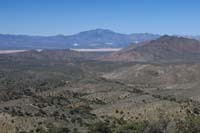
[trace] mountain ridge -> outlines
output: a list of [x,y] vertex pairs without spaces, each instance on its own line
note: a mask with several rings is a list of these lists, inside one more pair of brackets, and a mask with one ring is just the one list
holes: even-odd
[[107,61],[125,61],[154,62],[166,62],[193,61],[198,61],[200,58],[200,43],[198,40],[185,38],[183,37],[171,36],[165,35],[156,40],[153,40],[141,43],[137,45],[130,45],[126,48],[123,49],[108,56],[104,57],[102,57],[102,60]]
[[123,34],[119,33],[106,29],[96,29],[94,30],[90,30],[71,35],[65,35],[45,36],[37,36],[21,35],[1,34],[0,35],[0,49],[10,50],[23,49],[53,49],[74,48],[106,48],[110,47],[115,48],[124,47],[130,44],[130,43],[139,42],[156,39],[160,37],[159,35],[150,34],[144,33],[146,34]]

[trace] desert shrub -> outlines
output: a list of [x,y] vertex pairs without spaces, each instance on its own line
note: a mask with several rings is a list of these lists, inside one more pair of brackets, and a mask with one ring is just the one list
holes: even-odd
[[122,126],[116,126],[118,127],[114,128],[112,132],[115,133],[141,133],[145,131],[148,126],[148,122],[147,121],[143,121],[139,122],[129,121],[131,122],[128,122],[124,124],[120,125]]
[[101,104],[102,105],[107,104],[105,102],[97,98],[93,101],[95,104]]
[[130,121],[124,120],[122,117],[121,119],[115,118],[110,118],[106,119],[104,121],[100,121],[89,126],[89,133],[140,133],[144,132],[147,128],[149,124],[148,121]]
[[38,127],[36,130],[37,133],[49,133],[42,127]]
[[115,113],[119,113],[119,111],[117,110],[115,110]]
[[78,129],[77,128],[73,128],[73,129],[72,133],[78,133]]
[[[102,121],[95,123],[89,126],[89,133],[165,133],[169,131],[167,130],[171,121],[168,116],[165,112],[160,111],[159,119],[152,121],[139,119],[141,118],[139,116],[137,120],[126,120],[121,117],[120,119],[113,117],[104,117]],[[175,128],[174,129],[175,131]]]
[[28,133],[28,131],[17,131],[19,132],[15,132],[18,133]]
[[48,130],[48,133],[69,133],[70,131],[70,129],[66,127],[64,128],[60,128],[56,127],[51,123],[50,122],[47,126]]
[[81,117],[77,117],[79,118],[76,118],[76,121],[81,125],[83,125],[83,121]]
[[68,128],[63,128],[59,130],[58,133],[69,133],[70,131],[70,129]]
[[111,129],[107,123],[101,121],[96,123],[95,123],[89,126],[89,133],[111,133]]
[[120,110],[120,114],[123,114],[125,112],[121,111]]
[[191,115],[187,115],[184,120],[178,120],[178,122],[176,122],[176,124],[177,132],[188,133],[196,133],[200,132],[200,125],[199,127],[200,123],[200,116],[196,116],[192,114]]
[[198,114],[200,114],[200,109],[196,107],[193,108],[193,113]]

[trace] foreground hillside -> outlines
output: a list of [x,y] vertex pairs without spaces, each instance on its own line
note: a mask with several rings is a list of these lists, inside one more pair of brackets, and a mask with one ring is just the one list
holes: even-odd
[[189,133],[193,132],[195,133],[199,131],[200,111],[200,95],[199,91],[200,67],[200,63],[145,63],[123,62],[102,62],[93,60],[103,55],[93,55],[85,53],[84,54],[68,50],[46,50],[42,52],[32,51],[22,53],[1,55],[0,56],[0,132],[5,133],[29,133],[33,132],[38,133],[66,133],[70,132],[75,133],[125,133],[173,133],[178,132]]

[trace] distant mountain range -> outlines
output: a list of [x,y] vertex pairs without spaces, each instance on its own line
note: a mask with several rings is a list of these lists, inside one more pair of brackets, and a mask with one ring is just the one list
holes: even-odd
[[[148,33],[143,33],[125,34],[117,33],[110,30],[104,29],[94,29],[96,30],[92,30],[81,32],[77,34],[67,36],[63,35],[51,36],[34,36],[22,35],[18,35],[0,34],[0,50],[4,50],[33,49],[55,49],[74,48],[122,48],[127,46],[131,43],[138,43],[146,41],[158,39],[161,35],[152,34]],[[200,41],[200,36],[183,36],[188,38],[199,39]]]
[[193,39],[183,38],[185,37],[169,36],[165,35],[156,40],[153,40],[141,43],[137,45],[131,45],[117,52],[115,52],[102,58],[102,60],[107,61],[124,61],[145,62],[185,62],[200,61],[200,41]]
[[46,36],[37,36],[17,35],[12,35],[0,34],[0,49],[4,49],[8,50],[15,49],[54,49],[73,48],[115,48],[126,47],[128,44],[133,43],[143,42],[144,41],[156,39],[160,37],[159,35],[150,34],[146,33],[142,34],[129,34],[131,35],[117,33],[110,30],[102,29],[95,29],[97,30],[93,30],[81,32],[77,34],[68,36],[62,35],[44,37]]

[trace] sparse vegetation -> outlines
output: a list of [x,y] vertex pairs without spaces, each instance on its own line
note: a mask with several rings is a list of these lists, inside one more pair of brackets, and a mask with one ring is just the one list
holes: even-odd
[[[17,58],[17,61],[11,57],[6,57],[4,62],[0,63],[0,114],[1,118],[0,125],[0,132],[3,132],[2,129],[13,132],[20,133],[73,133],[85,132],[96,133],[178,133],[194,133],[199,132],[200,116],[200,105],[198,101],[198,86],[197,80],[191,82],[191,77],[187,74],[192,72],[198,68],[200,64],[168,64],[164,65],[160,64],[121,63],[100,62],[85,60],[57,60],[45,59],[41,60],[35,59]],[[187,84],[189,87],[191,83],[194,87],[192,92],[188,88],[179,89]],[[179,74],[186,78],[181,77],[177,79],[177,75],[173,75],[176,71],[180,71]],[[194,72],[192,76],[198,78],[198,72]],[[164,72],[167,71],[167,74],[160,75],[160,71]],[[164,84],[166,80],[168,84]],[[137,78],[135,75],[137,72]]]

